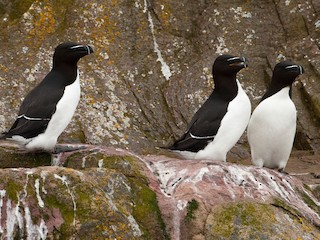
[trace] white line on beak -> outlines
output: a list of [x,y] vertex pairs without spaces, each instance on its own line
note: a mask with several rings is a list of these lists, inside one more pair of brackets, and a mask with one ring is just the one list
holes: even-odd
[[91,51],[90,53],[90,49],[88,45],[85,46],[88,52],[88,55],[90,55]]
[[83,48],[85,46],[81,45],[78,45],[70,47],[70,49],[72,49]]
[[285,68],[285,69],[298,68],[299,70],[299,74],[303,74],[303,68],[299,65],[291,65],[286,67]]
[[286,67],[285,68],[285,69],[298,68],[300,67],[297,65],[291,65]]
[[244,58],[237,57],[233,57],[228,59],[227,60],[227,61],[238,60],[244,60]]

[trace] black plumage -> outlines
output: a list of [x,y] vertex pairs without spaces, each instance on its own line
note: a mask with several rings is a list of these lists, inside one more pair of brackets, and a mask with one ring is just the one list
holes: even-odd
[[236,57],[229,55],[222,55],[216,59],[213,65],[212,72],[215,85],[214,89],[210,96],[195,114],[192,119],[187,128],[187,131],[168,149],[175,150],[197,152],[205,148],[209,142],[213,140],[219,129],[221,122],[227,111],[229,103],[237,96],[238,90],[236,79],[236,73],[246,66],[246,62],[244,58]]
[[57,104],[62,98],[65,92],[66,87],[74,83],[77,78],[78,73],[77,66],[79,59],[93,52],[92,47],[85,45],[81,45],[71,42],[67,42],[61,44],[56,47],[53,57],[53,66],[51,70],[39,84],[27,94],[21,105],[16,119],[11,128],[0,136],[0,139],[5,139],[17,136],[21,137],[25,139],[25,144],[29,143],[30,140],[45,132],[49,123],[56,111]]

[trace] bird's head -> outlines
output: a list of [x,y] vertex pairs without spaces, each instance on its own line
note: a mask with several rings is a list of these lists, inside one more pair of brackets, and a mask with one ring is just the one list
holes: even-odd
[[92,53],[93,53],[93,51],[92,47],[88,45],[84,45],[72,42],[64,42],[66,43],[59,44],[55,49],[54,55],[53,58],[54,65],[61,63],[59,62],[66,64],[64,63],[77,64],[80,58],[81,58]]
[[303,67],[291,61],[286,60],[279,63],[274,67],[273,74],[273,81],[281,81],[284,85],[289,86],[294,82],[297,77],[298,76],[304,73],[304,71]]
[[247,59],[244,57],[234,56],[225,54],[216,58],[216,59],[213,65],[212,73],[214,77],[218,74],[225,75],[235,75],[242,69],[247,67],[248,65]]

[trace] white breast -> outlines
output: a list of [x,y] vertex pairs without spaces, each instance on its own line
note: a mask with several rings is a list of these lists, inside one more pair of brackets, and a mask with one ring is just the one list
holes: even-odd
[[296,129],[296,108],[289,96],[289,87],[286,87],[277,93],[261,102],[254,111],[250,120],[248,127],[248,138],[251,150],[252,160],[253,164],[261,167],[264,166],[271,168],[283,169],[286,165],[292,148]]
[[228,106],[226,115],[222,119],[220,127],[213,141],[207,145],[204,149],[200,151],[195,155],[195,159],[204,159],[226,161],[226,156],[228,151],[234,146],[241,136],[247,127],[251,112],[251,105],[250,101],[237,79],[238,91],[238,95],[230,102]]
[[56,111],[53,115],[49,123],[45,132],[32,139],[26,146],[27,149],[37,149],[52,150],[54,147],[60,134],[61,134],[70,122],[78,104],[80,97],[80,86],[79,73],[78,71],[76,81],[70,85],[66,87],[63,95],[59,102],[58,102],[56,107]]

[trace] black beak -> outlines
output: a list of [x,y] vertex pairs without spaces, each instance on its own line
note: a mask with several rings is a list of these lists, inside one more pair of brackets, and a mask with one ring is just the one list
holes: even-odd
[[88,45],[84,46],[87,48],[88,54],[88,55],[94,52],[92,47]]
[[72,50],[82,52],[83,54],[88,55],[94,52],[92,47],[88,45],[76,45],[69,48]]
[[228,64],[230,65],[229,66],[241,67],[244,68],[248,67],[248,62],[246,58],[244,57],[232,57],[226,60],[231,63]]
[[299,69],[300,75],[304,73],[304,68],[303,67],[299,65]]
[[304,68],[300,65],[289,65],[291,66],[287,66],[286,69],[291,69],[298,72],[299,74],[300,75],[304,73]]

